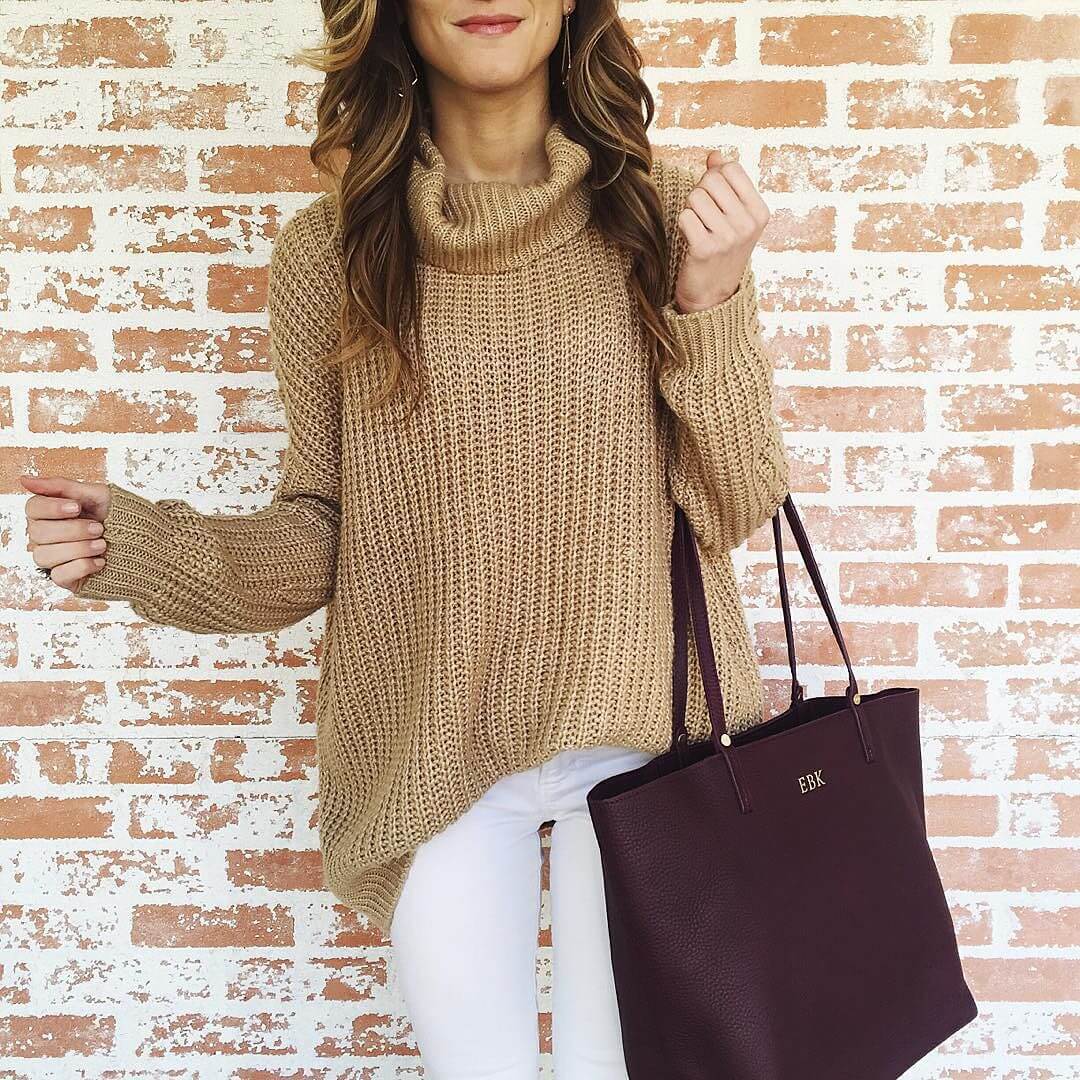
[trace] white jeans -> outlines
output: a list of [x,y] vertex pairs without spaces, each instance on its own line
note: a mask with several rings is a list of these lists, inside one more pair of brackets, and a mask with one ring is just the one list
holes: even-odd
[[540,1066],[536,958],[541,891],[539,826],[553,819],[549,862],[552,947],[552,1053],[556,1080],[627,1080],[612,972],[599,850],[585,798],[589,789],[602,778],[643,764],[654,755],[627,747],[605,746],[565,750],[537,767],[512,773],[495,783],[456,820],[416,849],[390,928],[394,968],[420,1053],[426,1080],[536,1080]]

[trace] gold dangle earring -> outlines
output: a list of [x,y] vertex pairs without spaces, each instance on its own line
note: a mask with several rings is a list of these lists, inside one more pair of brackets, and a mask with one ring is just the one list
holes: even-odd
[[570,50],[569,9],[564,14],[563,43],[562,74],[562,84],[566,84],[569,76],[571,65]]
[[[418,80],[418,74],[410,54],[407,48],[405,51],[410,63],[410,67],[412,68],[413,76],[409,84],[410,87],[415,85]],[[402,89],[398,89],[396,92],[400,98],[405,98],[405,91]]]

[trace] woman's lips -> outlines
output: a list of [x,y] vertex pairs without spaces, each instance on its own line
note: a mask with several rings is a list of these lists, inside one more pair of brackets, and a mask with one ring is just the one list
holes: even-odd
[[521,19],[509,17],[502,18],[496,17],[492,19],[481,19],[455,24],[466,33],[491,36],[509,33],[513,31],[521,21]]

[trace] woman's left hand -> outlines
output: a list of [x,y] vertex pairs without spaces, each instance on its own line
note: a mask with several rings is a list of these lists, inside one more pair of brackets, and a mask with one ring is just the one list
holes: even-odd
[[714,149],[707,157],[707,170],[687,197],[686,205],[676,220],[687,243],[687,248],[679,271],[673,300],[678,311],[685,313],[706,309],[724,301],[736,291],[750,255],[770,217],[770,212],[751,180],[737,160],[730,160]]

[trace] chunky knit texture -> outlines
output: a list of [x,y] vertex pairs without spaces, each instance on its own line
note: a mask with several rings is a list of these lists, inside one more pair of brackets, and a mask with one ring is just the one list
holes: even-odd
[[[670,302],[685,243],[675,220],[698,176],[661,160],[653,166],[671,241],[666,319],[685,352],[685,362],[667,361],[659,380],[649,376],[642,332],[624,284],[630,261],[590,226],[589,152],[554,121],[544,138],[550,175],[537,183],[446,182],[446,163],[425,129],[408,181],[408,206],[421,257],[421,351],[427,395],[412,416],[392,405],[364,412],[358,404],[376,384],[373,363],[335,374],[322,360],[335,346],[343,276],[341,238],[333,195],[320,196],[285,222],[273,245],[269,283],[270,350],[285,409],[289,443],[279,484],[269,506],[245,515],[202,514],[180,499],[151,500],[113,483],[105,530],[107,566],[84,581],[79,596],[126,601],[144,619],[200,633],[265,632],[285,627],[328,605],[316,708],[320,840],[327,888],[387,932],[415,847],[451,822],[502,775],[537,765],[565,748],[615,744],[661,753],[670,741],[672,641],[669,565],[673,499],[685,508],[697,536],[729,726],[734,732],[762,720],[762,689],[729,553],[769,519],[788,489],[788,465],[772,405],[772,364],[761,343],[753,272],[749,266],[736,293],[707,311],[680,314]],[[695,740],[710,731],[693,650],[687,724]]]

